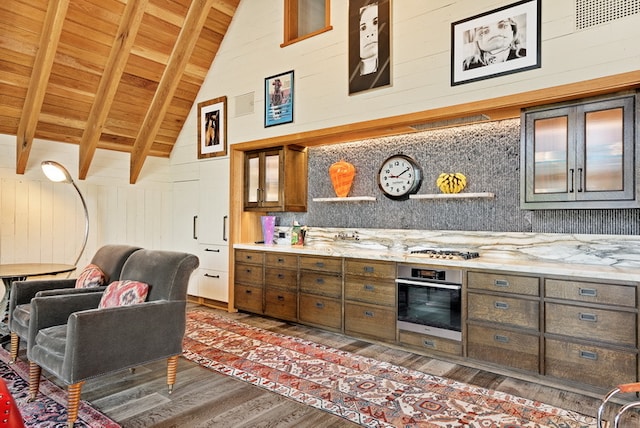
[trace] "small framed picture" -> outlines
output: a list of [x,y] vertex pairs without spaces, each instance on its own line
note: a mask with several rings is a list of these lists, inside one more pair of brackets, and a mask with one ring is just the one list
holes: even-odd
[[294,94],[294,71],[292,70],[287,72],[265,78],[265,86],[264,90],[265,98],[264,125],[266,127],[293,122]]
[[540,33],[541,21],[541,0],[524,0],[456,22],[451,24],[451,86],[457,85],[541,67],[541,37]]
[[227,98],[225,96],[199,103],[198,104],[198,159],[222,156],[227,155]]

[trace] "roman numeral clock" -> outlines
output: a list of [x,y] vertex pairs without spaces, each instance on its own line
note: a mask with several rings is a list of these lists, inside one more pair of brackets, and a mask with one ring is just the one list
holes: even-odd
[[378,186],[385,196],[393,200],[405,200],[409,199],[409,195],[417,193],[421,185],[422,179],[422,171],[420,167],[414,159],[404,154],[397,154],[389,157],[382,164],[378,172],[377,178]]

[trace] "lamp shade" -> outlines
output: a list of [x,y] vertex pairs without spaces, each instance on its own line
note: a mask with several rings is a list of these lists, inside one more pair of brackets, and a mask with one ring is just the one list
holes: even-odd
[[41,165],[43,172],[48,179],[54,182],[59,182],[72,183],[73,180],[66,168],[60,164],[54,161],[42,161]]

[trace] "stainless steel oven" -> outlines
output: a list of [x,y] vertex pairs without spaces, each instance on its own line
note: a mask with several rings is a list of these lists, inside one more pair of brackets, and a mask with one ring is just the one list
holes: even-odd
[[405,330],[454,340],[461,341],[461,305],[462,271],[457,269],[442,269],[413,265],[406,265],[400,264],[398,268],[398,276],[396,280],[398,297],[397,325],[400,330]]

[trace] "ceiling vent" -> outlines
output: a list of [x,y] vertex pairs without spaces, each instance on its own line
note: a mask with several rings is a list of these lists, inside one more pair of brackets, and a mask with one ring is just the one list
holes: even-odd
[[576,29],[583,29],[618,19],[635,14],[640,13],[640,0],[576,0]]

